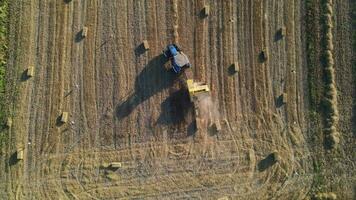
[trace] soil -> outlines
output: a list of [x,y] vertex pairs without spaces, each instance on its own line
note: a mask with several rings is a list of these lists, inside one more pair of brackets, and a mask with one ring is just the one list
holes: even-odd
[[[9,141],[0,165],[6,172],[0,174],[1,187],[0,197],[7,199],[214,199],[225,197],[232,199],[308,199],[318,176],[314,162],[326,154],[321,143],[309,140],[314,132],[310,122],[304,19],[306,12],[303,1],[263,0],[218,1],[160,0],[115,1],[79,0],[67,1],[39,0],[27,1],[15,0],[10,2],[9,57],[8,66],[10,106],[14,124],[9,130]],[[355,55],[352,43],[349,1],[335,0],[335,37],[336,84],[339,91],[340,130],[342,134],[341,149],[335,165],[329,173],[339,170],[334,180],[340,180],[328,189],[350,200],[354,194],[354,165],[355,111],[352,107],[356,97],[355,76],[352,72],[351,61]],[[195,79],[207,83],[218,109],[222,130],[217,133],[207,130],[194,131],[194,111],[181,77],[166,69],[170,64],[161,51],[172,42],[178,43],[191,62]],[[30,66],[34,66],[34,77],[23,79],[22,72]],[[24,160],[16,160],[14,156],[17,148],[24,148]],[[61,112],[69,112],[68,123],[58,123]],[[239,62],[239,72],[232,75],[229,69],[234,62]],[[210,4],[210,15],[204,16],[201,11],[205,4]],[[121,162],[121,167],[115,170],[107,167],[110,162]],[[286,35],[280,38],[278,30],[286,26]],[[80,34],[84,26],[89,28],[85,39]],[[149,50],[144,50],[141,43],[145,40],[149,41]],[[260,60],[261,51],[267,52],[267,60]],[[280,100],[283,93],[287,93],[287,100],[285,104]],[[324,161],[331,163],[334,157],[325,156]],[[273,152],[278,152],[278,160],[273,159]],[[198,133],[205,137],[197,138]]]

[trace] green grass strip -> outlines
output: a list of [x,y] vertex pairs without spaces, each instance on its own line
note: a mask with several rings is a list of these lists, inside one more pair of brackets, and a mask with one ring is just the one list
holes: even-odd
[[[7,41],[8,29],[8,0],[0,0],[0,149],[2,149],[2,145],[7,141],[7,135],[4,130],[6,129],[5,120],[6,115],[5,106],[5,76],[7,61],[7,45],[8,39]],[[1,156],[1,151],[0,154]]]

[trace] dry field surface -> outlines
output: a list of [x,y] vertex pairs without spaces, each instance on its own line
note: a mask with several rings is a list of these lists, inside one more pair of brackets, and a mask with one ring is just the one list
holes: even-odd
[[[314,149],[308,141],[311,127],[308,121],[308,83],[303,18],[305,14],[304,3],[300,0],[289,1],[279,0],[238,0],[234,1],[200,0],[193,1],[187,0],[73,0],[68,2],[59,0],[12,0],[10,7],[13,12],[10,16],[10,57],[8,74],[14,100],[10,105],[13,111],[13,126],[9,129],[10,139],[6,148],[8,165],[3,161],[0,165],[7,172],[0,174],[2,197],[13,199],[217,199],[225,196],[231,199],[304,199],[308,197],[314,181],[315,173],[313,163]],[[209,85],[218,108],[223,131],[217,133],[207,130],[194,131],[193,110],[180,78],[164,68],[170,63],[162,57],[161,52],[166,45],[177,41],[191,60],[195,78]],[[346,28],[339,32],[335,31],[335,48],[343,49],[336,56],[337,74],[338,89],[345,93],[340,100],[340,113],[345,113],[340,120],[340,128],[345,133],[343,141],[353,143],[354,117],[352,107],[355,96],[355,89],[352,85],[351,59],[353,55],[350,41],[346,37],[352,38]],[[343,20],[349,1],[339,1],[336,20]],[[13,159],[16,148],[24,147],[24,159],[18,162]],[[21,74],[29,66],[34,66],[34,76],[28,79]],[[106,163],[121,162],[122,167],[115,171],[105,168]],[[241,72],[233,75],[229,66],[238,60]],[[61,124],[58,118],[62,112],[69,112],[68,123]],[[205,4],[210,4],[210,15],[204,18],[200,12]],[[269,154],[278,150],[280,162],[273,163]],[[286,26],[286,37],[280,38],[276,33],[281,26]],[[262,62],[259,54],[264,48],[268,53],[268,61]],[[142,52],[141,43],[147,39],[151,49]],[[283,92],[288,94],[288,103],[282,104],[280,96]],[[88,36],[81,39],[81,31],[84,26],[88,27]],[[349,155],[350,165],[354,165],[353,156]],[[197,139],[198,133],[205,137]]]

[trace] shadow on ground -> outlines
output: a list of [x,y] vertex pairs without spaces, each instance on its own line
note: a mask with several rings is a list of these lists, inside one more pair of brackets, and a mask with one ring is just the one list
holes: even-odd
[[262,172],[263,171],[264,171],[273,165],[277,162],[274,157],[273,154],[269,154],[269,155],[258,163],[258,170]]
[[277,108],[279,108],[283,106],[284,105],[283,100],[283,96],[281,95],[279,96],[275,99],[275,104]]
[[9,165],[12,166],[18,163],[19,161],[17,158],[17,152],[16,152],[12,154],[9,159]]
[[126,100],[117,106],[116,111],[116,115],[118,119],[122,119],[126,117],[140,104],[145,101],[158,92],[162,91],[163,89],[171,87],[178,79],[178,76],[171,70],[167,71],[163,65],[168,61],[163,55],[159,55],[150,60],[143,70],[138,75],[135,80],[135,89],[133,94],[129,96]]
[[147,51],[145,48],[143,43],[142,43],[136,47],[135,50],[135,55],[138,56],[139,56]]
[[158,120],[158,123],[163,124],[177,124],[183,121],[191,108],[192,108],[192,103],[190,102],[189,95],[188,91],[184,88],[181,89],[173,93],[166,99],[162,102],[161,107],[161,114]]
[[85,38],[81,35],[83,34],[83,30],[80,30],[80,31],[76,33],[75,38],[75,42],[78,43],[80,42]]

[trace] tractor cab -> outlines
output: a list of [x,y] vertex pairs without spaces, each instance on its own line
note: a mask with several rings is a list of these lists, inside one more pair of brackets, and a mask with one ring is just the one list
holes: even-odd
[[186,56],[176,44],[169,44],[163,52],[164,56],[169,59],[171,60],[172,67],[175,73],[180,73],[180,72],[184,67],[188,67],[192,66],[190,65],[188,57]]

